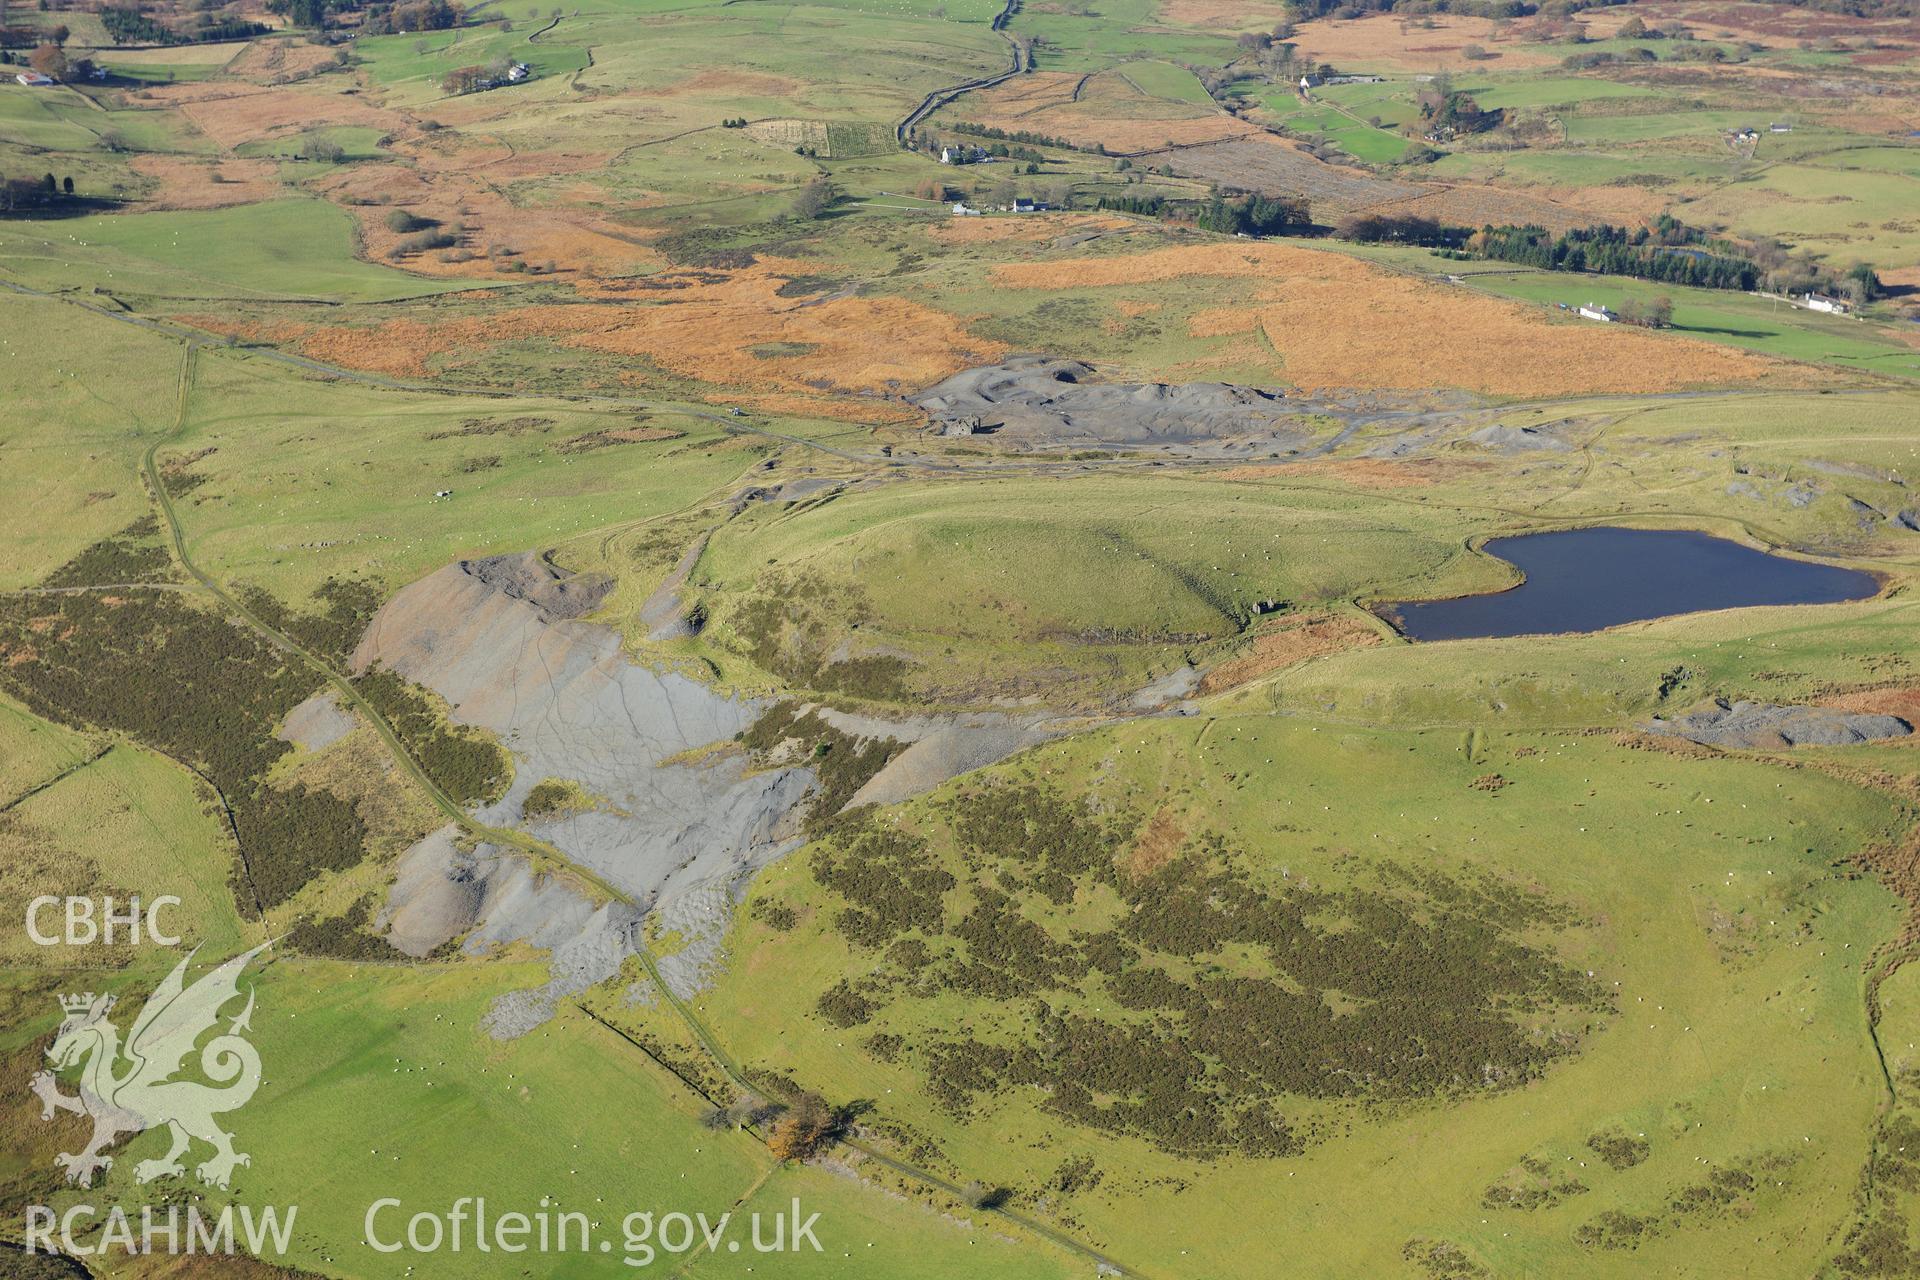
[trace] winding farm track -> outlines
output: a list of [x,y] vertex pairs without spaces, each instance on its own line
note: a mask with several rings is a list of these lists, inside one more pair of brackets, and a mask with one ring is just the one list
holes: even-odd
[[993,21],[993,29],[1008,42],[1010,54],[1010,69],[990,77],[978,78],[931,92],[894,127],[896,141],[904,147],[909,132],[934,111],[968,92],[997,85],[1023,73],[1025,60],[1020,44],[1007,34],[1006,28],[1018,6],[1020,0],[1005,0],[1003,8]]
[[522,852],[538,865],[583,880],[603,895],[631,902],[626,895],[550,846],[518,830],[491,827],[472,818],[427,772],[405,747],[389,722],[362,696],[348,677],[287,633],[271,625],[192,559],[183,528],[157,462],[159,450],[176,439],[188,423],[200,343],[190,337],[185,344],[176,392],[176,413],[172,429],[149,444],[141,459],[141,470],[157,509],[166,524],[171,549],[180,566],[230,613],[242,619],[280,650],[296,658],[325,680],[336,694],[368,720],[395,759],[422,788],[437,809],[477,838]]

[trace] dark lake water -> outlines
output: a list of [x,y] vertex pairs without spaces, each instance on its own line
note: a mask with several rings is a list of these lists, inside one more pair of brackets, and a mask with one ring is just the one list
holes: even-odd
[[1526,576],[1522,585],[1501,593],[1393,606],[1404,632],[1416,641],[1593,631],[1624,623],[1699,611],[1762,605],[1833,603],[1872,597],[1880,586],[1868,573],[1769,555],[1734,542],[1700,533],[1599,527],[1499,538],[1483,544],[1486,553],[1516,565]]

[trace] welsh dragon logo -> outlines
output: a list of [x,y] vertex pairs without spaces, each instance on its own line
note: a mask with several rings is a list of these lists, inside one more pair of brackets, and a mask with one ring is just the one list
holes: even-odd
[[[214,1084],[174,1078],[203,1035],[217,1026],[222,1008],[239,995],[238,978],[247,964],[271,943],[265,943],[224,963],[187,987],[184,977],[193,953],[182,960],[152,994],[134,1021],[124,1046],[109,1014],[116,1000],[109,995],[60,996],[65,1017],[47,1055],[54,1069],[36,1072],[30,1086],[43,1103],[42,1120],[51,1120],[58,1110],[92,1117],[95,1128],[83,1152],[56,1156],[70,1183],[89,1187],[96,1173],[113,1165],[103,1150],[121,1136],[164,1126],[170,1131],[171,1147],[163,1158],[142,1160],[135,1167],[136,1181],[143,1183],[184,1173],[180,1160],[195,1138],[214,1147],[213,1156],[195,1168],[200,1181],[225,1189],[236,1166],[250,1164],[250,1157],[234,1150],[232,1136],[215,1123],[215,1116],[242,1107],[256,1092],[262,1075],[259,1055],[241,1033],[249,1030],[254,998],[250,989],[245,1008],[199,1050],[199,1073]],[[55,1073],[82,1064],[76,1097],[60,1093]]]

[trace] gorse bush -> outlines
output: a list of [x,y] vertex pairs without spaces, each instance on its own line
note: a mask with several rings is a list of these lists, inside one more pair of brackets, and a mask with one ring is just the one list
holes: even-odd
[[[1246,855],[1215,838],[1200,839],[1150,866],[1116,857],[1133,845],[1134,820],[1094,813],[1040,785],[977,785],[944,805],[924,833],[861,811],[844,816],[810,855],[810,875],[840,904],[825,922],[872,959],[816,996],[816,1014],[836,1028],[870,1026],[869,1051],[915,1061],[940,1106],[962,1118],[1008,1089],[1034,1089],[1055,1115],[1098,1130],[1137,1135],[1172,1153],[1287,1154],[1304,1142],[1284,1115],[1288,1098],[1392,1100],[1511,1087],[1536,1075],[1577,1041],[1564,1029],[1607,1008],[1597,985],[1529,938],[1542,926],[1574,923],[1550,904],[1490,880],[1466,882],[1388,864],[1349,888],[1277,888],[1253,880]],[[958,996],[970,1001],[972,1032],[898,1037],[888,1027],[893,1009]],[[1060,911],[1072,911],[1072,929],[1054,922]]]

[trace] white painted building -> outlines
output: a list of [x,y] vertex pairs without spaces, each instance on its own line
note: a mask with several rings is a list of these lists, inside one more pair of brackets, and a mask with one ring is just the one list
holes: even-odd
[[1617,315],[1604,305],[1589,302],[1578,307],[1578,315],[1584,318],[1604,322],[1613,322],[1617,320]]

